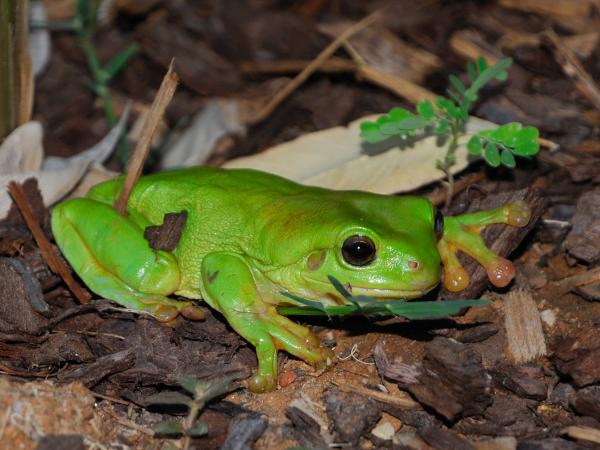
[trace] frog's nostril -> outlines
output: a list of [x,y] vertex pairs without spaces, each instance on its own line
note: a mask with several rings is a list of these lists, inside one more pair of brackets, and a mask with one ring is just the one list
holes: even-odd
[[414,260],[409,260],[408,262],[408,266],[411,270],[415,271],[419,270],[420,266],[420,264],[418,261]]

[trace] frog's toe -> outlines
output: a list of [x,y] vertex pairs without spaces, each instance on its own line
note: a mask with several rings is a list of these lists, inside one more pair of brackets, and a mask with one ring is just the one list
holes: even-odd
[[204,320],[206,316],[204,309],[192,304],[188,304],[180,309],[179,313],[184,317],[190,320],[198,321],[200,320]]
[[256,393],[261,393],[273,391],[277,388],[277,377],[271,374],[266,374],[256,373],[248,382],[247,386],[250,391]]
[[448,291],[453,292],[459,292],[467,288],[469,284],[470,279],[468,274],[461,264],[451,266],[444,266],[444,286]]
[[158,321],[162,323],[166,323],[173,322],[176,318],[179,312],[175,306],[171,305],[167,305],[160,303],[150,308],[151,309],[151,313],[156,319]]
[[514,277],[515,273],[515,268],[512,262],[504,258],[498,256],[492,263],[485,268],[489,279],[492,284],[497,287],[504,287],[508,285]]
[[319,359],[314,362],[313,367],[317,370],[322,370],[329,366],[333,362],[335,354],[332,349],[325,347],[321,347],[316,351],[319,355]]
[[531,218],[531,207],[523,200],[518,200],[505,206],[507,210],[507,215],[506,224],[517,227],[522,227],[526,226],[529,222]]

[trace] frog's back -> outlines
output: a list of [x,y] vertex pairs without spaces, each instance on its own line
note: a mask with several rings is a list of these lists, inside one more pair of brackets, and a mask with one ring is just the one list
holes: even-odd
[[[255,241],[256,218],[262,209],[285,196],[292,195],[311,189],[274,175],[247,169],[223,169],[203,167],[186,168],[141,177],[129,198],[129,209],[148,221],[147,225],[161,225],[166,213],[188,212],[185,230],[174,252],[180,264],[183,276],[181,295],[195,297],[199,294],[197,290],[200,282],[200,269],[203,257],[214,251],[227,251],[243,254],[258,251]],[[121,191],[124,176],[99,185],[91,190],[87,196],[111,204]]]

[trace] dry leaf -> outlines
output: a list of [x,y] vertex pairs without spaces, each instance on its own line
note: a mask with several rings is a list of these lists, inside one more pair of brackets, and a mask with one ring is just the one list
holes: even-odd
[[[230,168],[251,168],[276,174],[301,183],[335,189],[356,189],[385,194],[412,190],[445,177],[443,172],[436,168],[436,160],[444,158],[446,147],[437,145],[437,137],[431,136],[418,140],[408,148],[397,147],[374,153],[375,147],[366,145],[360,138],[359,124],[366,120],[372,120],[378,116],[370,116],[353,121],[346,127],[337,127],[303,135],[295,140],[278,145],[260,154],[228,161],[224,166]],[[452,168],[453,174],[463,170],[469,163],[468,154],[464,145],[468,139],[466,135],[458,142],[462,143],[456,151],[456,163]],[[468,133],[496,127],[495,124],[473,117],[468,123]]]
[[[15,129],[7,138],[0,147],[0,202],[0,218],[4,217],[8,211],[11,201],[6,189],[9,181],[22,182],[29,178],[36,178],[46,206],[51,205],[66,196],[77,184],[88,170],[91,162],[104,162],[112,152],[120,136],[128,114],[123,114],[118,124],[95,146],[70,158],[47,157],[42,163],[42,129],[40,124],[36,122],[29,122]],[[10,171],[5,169],[5,162],[10,162],[6,167],[10,167]]]
[[223,137],[230,134],[243,132],[246,128],[240,121],[238,104],[237,100],[216,99],[211,101],[196,115],[192,124],[169,150],[164,156],[161,162],[161,168],[186,167],[203,164],[211,154],[216,143]]

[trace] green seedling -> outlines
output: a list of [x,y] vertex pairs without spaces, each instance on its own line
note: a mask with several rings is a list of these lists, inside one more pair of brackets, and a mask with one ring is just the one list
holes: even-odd
[[[60,22],[36,23],[31,24],[32,28],[43,28],[72,31],[76,34],[78,43],[85,55],[92,79],[89,85],[91,90],[101,99],[108,127],[112,128],[117,124],[117,120],[109,90],[109,84],[126,66],[137,53],[139,48],[137,43],[132,43],[105,64],[101,64],[94,42],[94,35],[96,31],[98,22],[98,11],[100,0],[76,0],[75,15],[72,20]],[[129,149],[125,139],[120,140],[116,155],[125,166],[129,155]]]
[[[512,64],[512,58],[505,58],[489,67],[484,58],[479,57],[475,63],[469,61],[467,65],[469,84],[465,85],[457,76],[450,75],[449,79],[451,86],[447,91],[448,97],[438,97],[434,105],[429,100],[422,100],[416,106],[416,113],[397,107],[392,109],[375,121],[366,121],[361,124],[361,136],[367,143],[377,143],[398,136],[404,139],[420,133],[437,135],[442,142],[447,142],[447,148],[444,160],[437,160],[437,167],[445,173],[448,183],[446,206],[450,203],[454,185],[454,179],[450,169],[455,162],[455,154],[460,136],[465,134],[466,125],[469,119],[469,112],[478,99],[480,90],[493,80],[507,80],[507,70]],[[534,127],[524,127],[519,123],[513,122],[488,130],[481,131],[472,135],[467,144],[468,153],[475,157],[482,157],[487,164],[493,167],[504,166],[513,169],[516,165],[515,156],[526,157],[535,156],[539,150],[538,138],[540,132]]]
[[176,438],[183,437],[183,449],[189,449],[192,439],[208,435],[208,425],[203,421],[197,419],[207,402],[232,391],[240,387],[236,381],[239,377],[240,373],[234,373],[215,380],[200,380],[192,377],[184,376],[178,377],[178,382],[186,392],[172,391],[162,392],[147,398],[148,403],[154,405],[182,406],[188,408],[188,414],[183,421],[172,420],[159,423],[154,428],[155,436],[175,437]]

